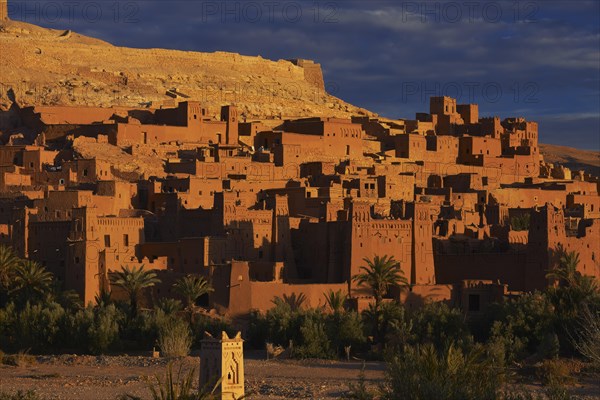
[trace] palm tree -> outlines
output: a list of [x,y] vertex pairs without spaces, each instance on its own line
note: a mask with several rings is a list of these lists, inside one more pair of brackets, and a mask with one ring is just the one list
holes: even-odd
[[599,290],[597,282],[593,276],[585,276],[577,270],[580,261],[579,258],[579,253],[574,251],[572,252],[563,252],[560,258],[558,268],[553,269],[547,273],[546,277],[551,280],[557,281],[560,286],[568,288],[574,288],[579,290],[585,294],[593,294]]
[[112,304],[112,292],[108,291],[103,288],[104,289],[101,289],[99,293],[95,295],[95,302],[96,306],[102,308]]
[[18,264],[14,271],[14,287],[11,291],[11,293],[16,293],[26,302],[32,300],[41,299],[47,296],[50,292],[53,281],[53,275],[35,261],[28,260],[24,260]]
[[344,308],[345,303],[347,295],[343,294],[342,290],[334,291],[330,289],[327,293],[324,294],[325,298],[327,304],[334,314],[339,314]]
[[155,273],[144,269],[144,265],[142,265],[137,269],[134,267],[130,268],[123,266],[121,271],[112,273],[110,277],[110,280],[113,285],[121,287],[128,295],[130,300],[131,316],[134,317],[138,311],[138,301],[143,289],[154,286],[156,283],[160,283],[160,281]]
[[176,299],[170,298],[161,298],[155,306],[155,310],[161,310],[165,315],[169,316],[177,314],[182,309],[182,305],[181,301]]
[[177,281],[174,285],[175,290],[184,298],[188,310],[192,311],[197,299],[202,296],[211,292],[214,290],[207,280],[203,277],[188,275]]
[[11,248],[0,244],[0,290],[8,291],[8,290],[11,285],[15,270],[20,262],[19,258],[15,255]]
[[368,286],[372,291],[375,298],[375,304],[377,308],[381,304],[383,297],[388,291],[390,287],[395,286],[403,287],[408,286],[408,281],[404,276],[398,262],[392,257],[385,256],[381,257],[375,256],[372,261],[367,258],[363,258],[367,265],[360,267],[359,271],[363,271],[352,278],[360,286]]
[[[557,251],[562,253],[559,261],[559,265],[548,272],[546,276],[549,280],[557,283],[556,286],[548,288],[548,293],[556,309],[557,314],[566,318],[565,321],[569,318],[574,318],[581,312],[583,307],[591,300],[597,296],[599,289],[597,281],[594,276],[586,276],[580,273],[577,269],[579,262],[579,254],[576,252],[567,252],[561,247]],[[564,325],[569,325],[568,321]]]
[[546,278],[551,280],[558,281],[559,285],[570,287],[576,285],[580,274],[577,270],[577,267],[579,263],[579,254],[576,252],[564,252],[560,257],[558,268],[553,269],[547,273]]
[[300,310],[306,301],[306,295],[303,293],[296,294],[295,292],[290,295],[284,294],[281,298],[276,296],[272,301],[276,306],[282,306],[287,307],[293,312]]

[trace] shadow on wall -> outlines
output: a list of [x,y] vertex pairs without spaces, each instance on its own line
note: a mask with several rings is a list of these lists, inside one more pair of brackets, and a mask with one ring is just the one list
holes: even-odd
[[15,100],[15,94],[13,89],[8,89],[7,96],[12,103],[8,110],[4,110],[0,109],[0,143],[4,144],[8,143],[11,135],[18,135],[19,133],[23,134],[25,140],[29,140],[33,141],[34,137],[32,139],[33,133],[25,129],[18,129],[23,127],[23,125],[20,116],[20,108]]

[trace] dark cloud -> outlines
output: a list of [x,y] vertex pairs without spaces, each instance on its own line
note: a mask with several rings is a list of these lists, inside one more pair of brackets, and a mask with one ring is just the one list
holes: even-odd
[[[542,141],[594,149],[600,149],[598,137],[600,121],[600,1],[486,1],[482,2],[382,1],[151,1],[11,1],[11,14],[15,18],[54,28],[65,27],[106,40],[118,45],[147,48],[155,47],[202,51],[228,51],[274,59],[311,58],[322,63],[326,79],[339,89],[335,94],[343,99],[390,117],[411,117],[417,111],[427,111],[429,95],[441,94],[456,95],[462,101],[479,102],[482,115],[523,116],[540,120]],[[56,9],[62,12],[61,18],[56,18]],[[70,15],[66,4],[71,4]]]

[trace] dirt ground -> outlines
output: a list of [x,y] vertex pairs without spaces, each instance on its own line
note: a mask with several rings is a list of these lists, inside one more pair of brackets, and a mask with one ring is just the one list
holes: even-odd
[[[4,365],[0,365],[0,393],[35,390],[43,399],[80,400],[116,400],[120,395],[129,394],[149,400],[148,382],[157,376],[164,377],[169,360],[138,356],[84,356],[62,355],[60,356],[37,356],[33,364],[19,367]],[[258,400],[291,400],[295,399],[336,400],[343,398],[348,391],[349,384],[357,383],[363,364],[357,360],[349,362],[314,360],[265,360],[258,354],[248,354],[245,361],[247,399]],[[586,376],[578,387],[571,387],[573,394],[578,395],[578,399],[600,399],[600,378],[596,376]],[[385,365],[379,362],[366,362],[365,367],[365,378],[369,386],[376,387],[383,381]],[[197,373],[199,360],[196,356],[174,361],[174,373],[181,369],[184,373],[194,368]],[[541,391],[539,387],[525,385],[528,390]]]
[[[0,392],[9,392],[33,390],[46,399],[85,400],[113,400],[123,394],[132,394],[145,399],[149,398],[148,379],[158,375],[164,377],[168,360],[147,357],[107,356],[64,356],[38,357],[35,364],[22,367],[0,365]],[[267,361],[255,357],[245,360],[246,391],[251,395],[247,398],[256,400],[269,399],[340,399],[348,389],[349,382],[357,382],[362,366],[361,362],[273,360]],[[376,386],[384,376],[384,365],[370,362],[365,364],[365,376],[370,385]],[[174,363],[174,373],[181,364],[184,372],[194,368],[198,369],[198,358],[188,357]]]

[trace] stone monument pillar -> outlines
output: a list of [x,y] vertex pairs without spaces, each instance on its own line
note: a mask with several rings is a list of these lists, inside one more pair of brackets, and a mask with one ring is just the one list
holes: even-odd
[[234,338],[229,338],[225,332],[222,332],[222,337],[219,339],[213,337],[207,333],[201,343],[200,362],[200,388],[206,388],[210,390],[220,378],[221,382],[217,390],[218,398],[222,400],[237,400],[244,396],[245,391],[244,386],[243,341],[239,332]]

